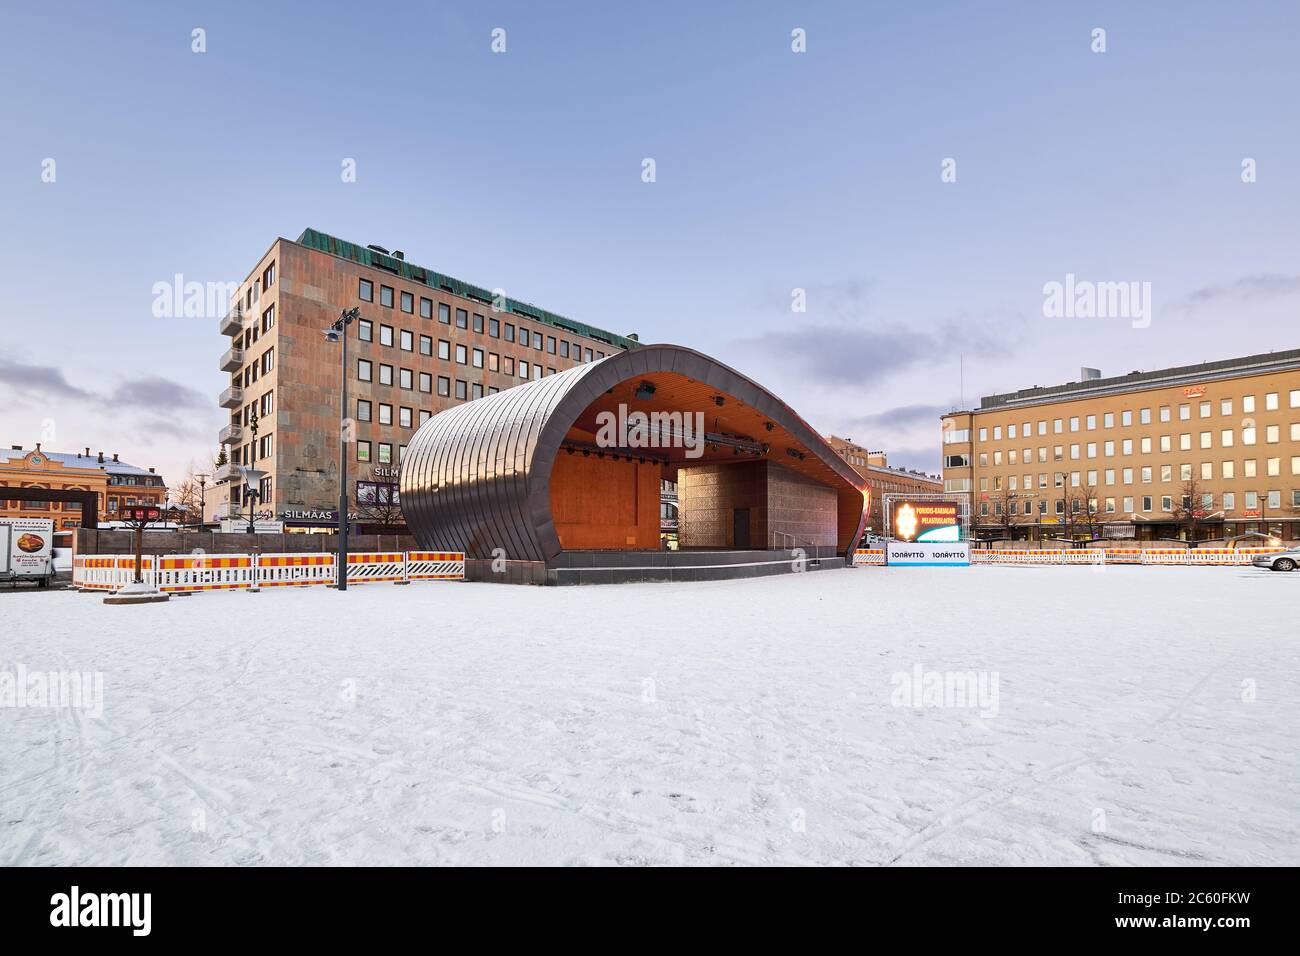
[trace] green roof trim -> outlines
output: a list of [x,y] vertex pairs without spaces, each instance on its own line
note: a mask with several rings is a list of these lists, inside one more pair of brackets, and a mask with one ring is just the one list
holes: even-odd
[[[491,305],[494,299],[491,291],[364,246],[349,242],[311,228],[306,228],[296,241],[300,245],[384,271],[416,283]],[[551,312],[532,304],[506,297],[504,311],[624,349],[632,349],[641,345],[637,341]]]

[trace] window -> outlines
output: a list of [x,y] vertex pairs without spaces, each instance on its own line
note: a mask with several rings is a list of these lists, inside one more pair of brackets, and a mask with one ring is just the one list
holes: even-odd
[[1300,408],[1300,389],[1293,389],[1289,391],[1289,407],[1293,409]]
[[468,360],[468,354],[466,346],[462,344],[457,344],[455,348],[456,354],[456,362],[459,364],[466,365]]
[[1235,462],[1231,460],[1221,462],[1221,474],[1224,479],[1231,479],[1235,478]]
[[360,279],[358,293],[360,300],[367,302],[373,302],[373,284],[370,280],[364,279]]
[[1278,410],[1279,406],[1279,393],[1275,392],[1265,394],[1265,411],[1271,411]]
[[378,464],[392,464],[392,443],[378,443]]
[[462,380],[456,380],[455,387],[455,397],[459,400],[466,400],[467,396],[467,383]]
[[379,384],[390,386],[393,384],[393,366],[385,364],[380,364],[379,369]]
[[369,342],[373,341],[373,323],[369,320],[362,319],[358,321],[358,334],[360,341]]
[[403,389],[410,390],[414,388],[413,379],[413,371],[408,368],[401,368],[399,371],[399,387]]
[[1139,422],[1144,425],[1151,423],[1151,409],[1148,407],[1139,409]]
[[432,416],[431,412],[422,408],[419,413],[419,421],[421,425],[430,420]]
[[399,426],[403,428],[411,428],[413,421],[413,410],[408,407],[399,407]]
[[504,337],[507,342],[515,342],[515,329],[514,325],[510,323],[505,323],[505,335]]
[[[569,358],[569,342],[566,340],[561,340],[559,344],[560,352],[560,356],[563,358]],[[1296,394],[1300,394],[1300,393],[1293,393]]]
[[372,381],[372,363],[368,360],[362,359],[358,359],[358,370],[357,374],[358,380],[367,382]]
[[1280,463],[1280,458],[1274,457],[1266,460],[1266,475],[1270,477],[1275,477],[1280,476],[1281,472]]
[[529,362],[522,360],[518,361],[519,377],[522,379],[529,379]]
[[503,356],[503,367],[502,371],[504,375],[513,376],[515,372],[514,361],[513,357],[509,356]]
[[1278,443],[1280,439],[1280,425],[1273,424],[1266,426],[1266,443],[1271,444]]
[[368,441],[357,441],[357,461],[362,462],[367,462],[371,461],[371,443]]
[[444,303],[438,303],[438,316],[439,322],[446,325],[450,325],[450,309],[448,305]]
[[1171,512],[1173,509],[1173,500],[1171,495],[1166,495],[1161,497],[1161,510],[1165,512]]
[[273,304],[262,313],[261,326],[261,333],[267,333],[275,324],[275,308]]
[[274,392],[267,392],[261,397],[260,404],[260,415],[264,418],[274,412]]
[[1233,402],[1231,398],[1226,398],[1221,400],[1220,405],[1220,414],[1225,416],[1233,414]]
[[528,328],[526,326],[520,325],[518,329],[518,341],[521,346],[528,347],[530,342],[530,337]]
[[413,351],[414,345],[414,338],[413,333],[407,330],[400,330],[400,348],[405,351]]
[[421,318],[428,319],[432,319],[432,313],[433,305],[431,300],[422,296],[420,299],[420,314]]
[[1235,493],[1231,492],[1224,492],[1222,498],[1223,506],[1223,510],[1227,511],[1231,511],[1235,509]]
[[1053,422],[1053,432],[1060,434],[1063,430],[1063,419],[1054,419]]
[[404,291],[400,295],[400,305],[401,311],[409,314],[414,312],[414,298],[411,293]]
[[480,369],[484,367],[484,351],[479,348],[474,348],[472,354],[472,366]]
[[437,380],[437,395],[447,397],[450,395],[450,379],[445,376],[439,376]]
[[274,347],[261,354],[261,368],[262,374],[266,374],[272,371],[274,367]]
[[276,265],[274,261],[264,270],[262,277],[262,285],[263,289],[267,289],[275,283],[276,275]]
[[1190,404],[1181,404],[1179,407],[1179,420],[1182,421],[1190,420]]
[[1103,414],[1103,428],[1112,428],[1114,425],[1114,413],[1108,412]]
[[430,336],[422,335],[420,337],[420,354],[427,356],[432,356],[433,352],[433,341]]
[[557,343],[555,337],[547,337],[547,353],[554,355],[557,351]]
[[1123,410],[1121,413],[1121,425],[1124,427],[1128,427],[1132,425],[1132,410]]
[[1221,446],[1226,448],[1233,446],[1234,438],[1234,433],[1232,429],[1225,429],[1221,431]]
[[1208,400],[1200,403],[1199,408],[1199,414],[1201,418],[1207,418],[1211,416],[1211,404]]
[[392,425],[392,413],[393,409],[391,404],[380,403],[378,407],[378,423],[381,425]]
[[472,319],[472,328],[475,333],[482,333],[484,330],[484,317],[480,314],[474,312]]
[[1248,459],[1243,461],[1243,473],[1244,477],[1249,478],[1257,477],[1257,463],[1255,459]]
[[457,308],[456,311],[456,326],[461,329],[468,329],[468,314],[465,309]]
[[500,338],[500,320],[494,317],[489,319],[488,328],[490,337],[496,338]]
[[483,397],[483,386],[479,383],[473,383],[472,386],[471,396],[475,399]]
[[1247,395],[1242,397],[1242,411],[1246,414],[1251,414],[1255,412],[1255,397],[1252,395]]
[[1256,431],[1252,424],[1251,426],[1242,427],[1242,444],[1248,446],[1252,446],[1256,444]]
[[360,422],[370,422],[372,419],[372,403],[368,400],[359,400],[357,402],[357,420]]
[[1191,446],[1191,437],[1190,433],[1184,433],[1179,435],[1179,450],[1190,450]]
[[432,377],[430,373],[424,372],[419,372],[419,391],[423,393],[432,393]]
[[394,345],[394,331],[393,327],[386,325],[380,325],[380,343],[382,346],[391,347]]
[[488,370],[492,372],[499,372],[499,355],[496,353],[488,353]]
[[1152,496],[1142,496],[1142,510],[1149,513],[1152,509]]
[[1207,431],[1200,432],[1200,448],[1204,449],[1208,449],[1212,448],[1212,433]]
[[439,340],[438,345],[438,358],[442,360],[450,360],[450,355],[451,343],[446,340]]
[[1159,411],[1159,421],[1163,423],[1171,421],[1171,410],[1170,406],[1160,406]]
[[380,305],[383,307],[392,308],[394,301],[394,290],[390,287],[381,285],[380,290]]
[[1160,438],[1159,445],[1161,452],[1168,452],[1172,451],[1172,437],[1169,435],[1162,435]]
[[259,437],[259,458],[269,458],[273,453],[273,436],[269,434],[264,436]]

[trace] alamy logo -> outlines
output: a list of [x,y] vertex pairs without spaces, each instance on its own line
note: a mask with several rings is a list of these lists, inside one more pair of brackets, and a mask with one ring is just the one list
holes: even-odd
[[0,708],[73,709],[84,711],[87,717],[97,719],[103,716],[103,694],[104,676],[102,672],[28,671],[24,664],[18,663],[14,671],[0,671]]
[[1152,310],[1151,281],[1094,282],[1089,280],[1078,280],[1073,273],[1067,273],[1064,283],[1055,281],[1045,283],[1042,290],[1044,296],[1043,313],[1046,318],[1113,318],[1130,319],[1133,328],[1148,328],[1151,322]]
[[999,711],[1000,677],[998,671],[926,671],[921,663],[916,663],[911,672],[897,672],[890,676],[894,689],[891,695],[891,705],[895,707],[930,708],[979,708],[980,716],[986,718],[996,717]]
[[151,893],[81,893],[78,886],[73,885],[68,893],[58,893],[51,897],[50,924],[55,927],[131,927],[134,936],[149,936],[151,929]]
[[596,445],[602,448],[648,449],[653,448],[684,448],[686,458],[697,459],[703,454],[706,438],[703,412],[645,412],[629,409],[625,403],[620,403],[616,412],[605,410],[596,415]]

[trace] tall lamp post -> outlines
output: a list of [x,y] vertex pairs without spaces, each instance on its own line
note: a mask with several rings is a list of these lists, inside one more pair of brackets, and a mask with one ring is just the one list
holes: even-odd
[[205,523],[205,493],[206,481],[209,476],[205,473],[201,473],[194,476],[198,481],[200,485],[200,510],[199,529],[200,531]]
[[242,468],[245,485],[245,491],[249,516],[247,533],[251,534],[255,532],[255,509],[256,503],[260,498],[260,482],[269,473],[253,468]]
[[341,343],[341,351],[339,451],[339,479],[337,589],[344,592],[347,588],[348,550],[348,532],[347,455],[346,428],[348,416],[347,385],[347,326],[359,318],[359,307],[354,307],[341,312],[340,316],[329,328],[322,331],[330,343]]

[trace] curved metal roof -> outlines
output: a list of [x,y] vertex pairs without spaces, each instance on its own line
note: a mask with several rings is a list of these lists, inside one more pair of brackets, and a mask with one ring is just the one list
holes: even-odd
[[[508,560],[547,561],[563,551],[551,514],[549,482],[553,463],[571,427],[586,410],[619,384],[659,373],[674,373],[749,407],[788,434],[804,453],[812,455],[840,480],[842,509],[867,488],[865,480],[837,455],[814,429],[769,391],[738,372],[694,350],[661,343],[616,354],[440,412],[419,428],[407,446],[401,474],[401,504],[408,526],[423,547],[463,551],[470,558],[492,558],[499,547]],[[850,549],[861,534],[866,519],[860,508]]]

